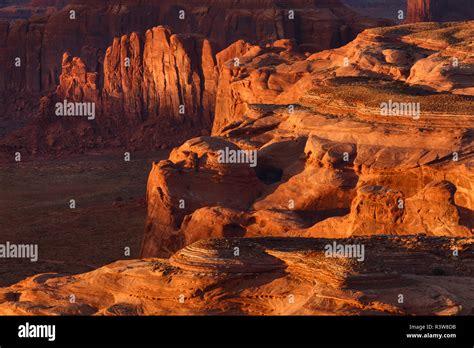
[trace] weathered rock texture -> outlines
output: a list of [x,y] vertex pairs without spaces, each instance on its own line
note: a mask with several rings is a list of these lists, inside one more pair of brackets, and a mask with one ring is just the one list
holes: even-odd
[[[38,105],[25,104],[25,100],[49,96],[41,101],[40,112],[47,117],[18,131],[4,141],[6,147],[1,151],[11,153],[19,150],[32,154],[45,153],[57,155],[67,152],[81,152],[113,147],[125,147],[129,150],[158,148],[178,144],[191,137],[209,133],[213,118],[216,86],[215,53],[238,40],[245,40],[263,44],[282,38],[293,38],[299,50],[312,52],[342,45],[348,42],[366,27],[387,25],[389,21],[362,17],[336,0],[323,0],[287,2],[276,0],[246,1],[153,1],[145,2],[134,0],[120,2],[76,0],[64,8],[45,16],[13,23],[0,22],[0,106],[6,110],[5,122],[1,121],[0,127],[7,134],[23,126],[23,119],[29,119],[38,113]],[[52,107],[62,97],[82,102],[94,100],[99,116],[93,123],[81,120],[58,122],[52,116]],[[74,69],[63,65],[62,56],[66,52],[71,58]],[[164,29],[150,29],[159,24],[169,27],[177,36]],[[233,50],[229,50],[217,60],[227,60]],[[125,66],[125,58],[130,59],[130,66]],[[178,113],[180,104],[184,108]]]
[[[199,135],[211,129],[214,116],[216,90],[218,79],[218,69],[216,64],[214,48],[210,42],[199,35],[183,34],[173,34],[168,27],[159,26],[148,30],[143,38],[136,33],[116,38],[106,51],[103,73],[89,71],[81,58],[72,56],[67,53],[63,54],[62,69],[59,84],[55,92],[41,99],[41,117],[28,126],[35,131],[28,130],[14,134],[11,143],[18,143],[34,152],[62,152],[122,146],[129,150],[158,148],[170,143],[175,144],[193,136]],[[57,117],[56,112],[56,104],[65,102],[93,103],[95,107],[95,119],[89,120],[85,117]],[[103,80],[103,87],[98,83]]]
[[[295,1],[290,5],[285,1],[274,0],[244,1],[190,1],[154,0],[145,2],[137,0],[121,1],[118,5],[116,1],[101,1],[75,0],[61,10],[44,17],[12,23],[0,22],[0,91],[11,90],[25,90],[33,92],[51,91],[56,87],[61,69],[61,57],[65,51],[74,56],[79,56],[90,69],[99,72],[104,51],[113,39],[135,31],[141,33],[148,29],[158,25],[169,25],[176,33],[191,33],[202,34],[218,44],[218,48],[222,49],[239,39],[261,42],[273,41],[280,38],[294,38],[308,50],[319,50],[339,46],[348,42],[364,28],[388,24],[387,20],[373,20],[362,17],[341,4],[338,0]],[[24,61],[21,68],[14,67],[14,57],[19,57]],[[91,48],[102,52],[100,57],[88,54]],[[295,11],[295,20],[288,19],[290,9]],[[183,20],[179,16],[181,9],[185,11]],[[71,11],[75,11],[75,19],[71,19]]]
[[[168,259],[151,259],[119,261],[91,272],[75,275],[43,274],[28,278],[7,288],[0,289],[0,314],[5,315],[359,315],[472,315],[474,300],[474,269],[472,249],[473,238],[385,237],[343,239],[339,240],[295,238],[217,239],[201,240],[181,250]],[[326,252],[336,242],[343,246],[357,246],[364,251],[364,257],[337,257]],[[70,303],[70,294],[76,294],[76,303]],[[399,304],[399,293],[404,295],[404,303]]]
[[[147,183],[147,216],[141,256],[147,259],[120,261],[88,273],[68,276],[41,274],[0,290],[0,314],[70,314],[103,315],[176,314],[319,315],[399,314],[438,315],[473,314],[473,280],[472,235],[474,224],[473,66],[471,41],[474,22],[438,24],[428,23],[366,30],[344,47],[311,54],[302,52],[299,43],[289,39],[257,44],[239,40],[215,56],[209,41],[194,35],[172,35],[164,26],[149,30],[142,41],[137,33],[115,40],[104,58],[103,87],[97,69],[89,71],[83,59],[64,54],[59,87],[52,98],[96,101],[104,118],[99,117],[97,126],[79,119],[74,127],[58,121],[53,128],[46,118],[41,118],[50,146],[67,136],[96,141],[95,148],[112,138],[99,129],[117,130],[117,122],[132,133],[122,139],[158,142],[154,135],[161,126],[169,137],[173,125],[210,124],[213,94],[216,102],[212,134],[191,138],[172,151],[168,159],[153,164]],[[324,253],[333,243],[362,248],[361,254],[338,257]],[[188,119],[174,112],[179,102],[192,109]],[[45,113],[52,100],[45,98],[41,104]],[[119,64],[124,57],[130,57],[130,67]],[[81,294],[72,305],[69,300],[70,294]],[[399,294],[404,294],[404,304],[398,303]],[[37,132],[38,142],[44,133]]]
[[[294,51],[294,46],[290,40],[280,40],[266,47],[245,45],[241,41],[218,54],[221,69],[212,137],[194,138],[173,151],[169,159],[153,165],[148,182],[148,214],[141,256],[168,256],[185,245],[203,237],[295,236],[341,238],[358,235],[415,234],[458,236],[471,236],[474,222],[474,176],[473,61],[469,42],[474,22],[456,24],[420,24],[368,30],[360,34],[356,40],[341,48],[306,56]],[[254,168],[248,163],[232,163],[216,160],[218,153],[226,148],[238,151],[257,151],[257,161]],[[383,103],[409,103],[414,109],[393,115],[383,115]],[[438,69],[423,69],[436,62]],[[450,44],[452,37],[457,37],[456,43]],[[223,57],[238,56],[226,61]]]
[[[147,197],[149,214],[146,223],[146,228],[143,250],[143,255],[167,255],[184,245],[184,237],[191,241],[198,239],[192,236],[185,236],[178,231],[185,217],[200,208],[214,205],[226,208],[244,210],[260,195],[262,185],[258,179],[254,170],[245,165],[228,165],[219,163],[217,151],[223,148],[238,149],[235,144],[217,138],[203,137],[190,140],[171,153],[170,160],[154,164],[148,182]],[[232,224],[222,226],[222,236],[234,237]],[[209,220],[207,215],[203,223],[218,224],[221,219],[215,219]],[[198,232],[200,237],[212,237],[213,233]],[[226,211],[216,213],[225,215]],[[195,225],[191,224],[193,231]]]
[[[104,71],[103,106],[105,114],[133,118],[130,122],[134,125],[139,124],[148,117],[160,117],[164,119],[168,118],[168,123],[163,126],[178,126],[183,123],[198,129],[208,128],[212,124],[218,72],[215,68],[215,53],[211,44],[207,39],[193,35],[175,35],[166,27],[156,27],[147,31],[142,45],[139,37],[136,33],[115,40],[112,46],[107,49],[104,61]],[[127,58],[131,60],[128,68],[124,63]],[[182,106],[182,113],[178,112]]]
[[453,21],[474,20],[474,8],[471,0],[467,0],[408,0],[407,4],[408,8],[408,22],[444,22]]
[[[353,41],[342,48],[316,53],[308,58],[292,51],[290,42],[281,47],[278,41],[271,47],[254,46],[250,48],[240,45],[242,51],[238,55],[240,63],[237,67],[233,60],[222,65],[216,104],[216,117],[213,128],[214,133],[218,133],[224,126],[241,119],[246,110],[248,104],[274,104],[277,99],[280,104],[298,103],[300,97],[313,87],[314,81],[324,81],[334,77],[368,78],[387,79],[404,82],[409,86],[421,87],[429,91],[446,92],[457,94],[473,95],[474,61],[472,47],[468,43],[474,32],[473,21],[465,24],[423,24],[371,29],[363,32]],[[447,101],[439,104],[440,112],[448,111],[452,105]],[[363,94],[351,97],[353,102],[357,98],[364,98]],[[410,101],[414,90],[404,98]],[[380,109],[374,109],[370,112],[380,114]],[[235,47],[231,46],[226,50],[236,51]],[[224,56],[226,49],[218,54]],[[353,105],[355,111],[361,109]]]

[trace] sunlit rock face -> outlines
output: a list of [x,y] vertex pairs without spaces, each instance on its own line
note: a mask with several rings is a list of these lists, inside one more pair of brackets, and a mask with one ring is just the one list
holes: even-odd
[[[135,32],[113,40],[112,45],[107,48],[103,63],[103,69],[100,73],[90,70],[81,58],[64,53],[59,84],[54,92],[41,99],[40,114],[37,120],[30,125],[34,132],[21,130],[18,134],[13,135],[13,143],[22,142],[30,151],[59,153],[96,148],[105,148],[125,146],[131,149],[157,149],[168,145],[183,142],[188,138],[208,132],[211,128],[214,117],[215,97],[219,73],[215,57],[216,51],[210,41],[199,35],[189,34],[174,34],[169,27],[159,26],[147,31],[143,36]],[[95,115],[87,119],[78,117],[74,119],[57,117],[58,103],[94,104]]]
[[[168,259],[147,259],[118,261],[87,273],[67,276],[44,274],[31,277],[9,287],[0,289],[0,313],[6,315],[275,315],[472,315],[474,300],[472,289],[474,272],[470,255],[473,238],[373,236],[337,240],[304,238],[235,238],[203,239],[184,248]],[[69,300],[71,294],[80,294],[73,303]],[[459,251],[455,259],[452,254],[454,249]],[[399,301],[400,293],[408,300]]]
[[136,33],[114,40],[113,45],[107,49],[104,61],[104,82],[103,93],[104,113],[114,115],[137,118],[131,122],[138,125],[143,119],[156,118],[169,119],[167,123],[177,125],[184,123],[199,129],[206,129],[212,124],[217,76],[215,65],[214,50],[209,40],[193,35],[173,34],[169,28],[159,26],[147,31],[142,42]]
[[[366,30],[348,45],[307,56],[296,51],[290,39],[263,46],[238,42],[216,55],[220,72],[212,136],[191,139],[171,153],[169,160],[154,164],[147,183],[148,212],[141,256],[168,256],[180,248],[201,238],[218,237],[293,236],[337,238],[366,235],[400,235],[423,234],[434,236],[472,236],[474,193],[473,150],[472,85],[473,63],[467,43],[473,28],[473,22],[440,24],[424,23]],[[245,153],[257,152],[255,167],[250,161],[245,163],[219,162],[217,153],[226,148]],[[447,31],[462,40],[452,45],[446,37]]]

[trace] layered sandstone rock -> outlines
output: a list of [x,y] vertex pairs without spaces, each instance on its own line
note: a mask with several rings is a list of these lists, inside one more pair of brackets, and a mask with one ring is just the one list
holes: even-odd
[[[401,81],[411,86],[424,88],[428,91],[449,92],[457,94],[473,95],[472,82],[474,75],[474,63],[470,46],[467,43],[474,30],[473,22],[458,24],[423,24],[371,29],[364,31],[354,41],[343,47],[314,54],[307,58],[299,54],[291,52],[291,45],[287,48],[255,46],[236,55],[239,60],[238,67],[232,59],[222,64],[216,106],[216,117],[213,127],[213,133],[218,134],[225,126],[249,115],[248,104],[274,104],[277,99],[279,104],[298,104],[300,97],[318,81],[328,81],[334,77],[353,78],[359,77]],[[448,110],[450,103],[446,101],[444,108],[437,112]],[[380,113],[380,109],[373,109],[375,113]],[[453,36],[459,42],[453,43]],[[365,97],[357,95],[353,99]],[[356,113],[360,108],[353,108]],[[391,97],[388,92],[387,101]]]
[[[130,149],[149,149],[175,145],[193,136],[209,133],[213,119],[216,83],[215,58],[219,66],[229,59],[242,54],[239,42],[249,49],[251,44],[239,40],[243,39],[264,44],[279,38],[294,39],[290,45],[287,39],[280,42],[279,48],[313,51],[338,46],[347,42],[363,29],[369,26],[389,24],[387,20],[372,20],[360,17],[336,0],[286,3],[274,0],[219,3],[212,0],[201,4],[167,1],[153,1],[146,4],[136,1],[128,1],[117,5],[113,2],[95,2],[79,0],[47,16],[15,23],[0,23],[0,102],[8,112],[6,133],[23,126],[18,120],[28,119],[38,111],[35,107],[25,106],[23,99],[11,100],[8,96],[19,91],[30,94],[33,99],[50,92],[49,97],[41,101],[40,112],[49,116],[55,103],[69,92],[64,90],[64,80],[71,79],[69,71],[63,71],[61,58],[64,52],[84,64],[88,76],[95,79],[73,89],[88,89],[92,82],[100,95],[93,98],[97,111],[107,117],[100,117],[92,124],[77,120],[71,123],[40,121],[32,124],[3,141],[7,153],[21,149],[30,153],[60,154],[66,152],[86,152],[94,148],[126,147]],[[175,36],[152,29],[157,24],[169,25],[179,35]],[[216,57],[216,51],[237,42]],[[90,102],[86,95],[82,101],[76,94],[75,102]],[[166,58],[169,53],[173,56],[168,67]],[[198,34],[203,34],[208,40],[203,41]],[[130,66],[125,66],[124,59],[129,59]],[[80,78],[71,78],[81,85]],[[84,139],[69,140],[79,136]]]
[[112,46],[107,49],[104,61],[104,73],[103,102],[104,114],[131,118],[135,118],[133,125],[140,124],[142,120],[153,118],[167,121],[167,125],[179,126],[181,124],[186,124],[199,130],[209,128],[213,118],[217,73],[215,69],[214,49],[209,41],[197,35],[174,35],[170,29],[160,26],[147,31],[142,43],[136,32],[115,40]]
[[411,85],[441,92],[445,91],[460,94],[472,95],[472,82],[474,62],[472,56],[472,48],[466,43],[472,35],[474,29],[473,21],[459,24],[452,23],[442,24],[429,23],[368,30],[358,36],[358,38],[345,47],[313,55],[310,59],[323,59],[331,61],[331,67],[334,68],[337,76],[362,76],[385,77],[406,82]]
[[[297,1],[290,4],[278,0],[240,1],[227,1],[223,3],[218,1],[191,2],[170,0],[166,1],[159,0],[149,1],[145,4],[137,0],[123,1],[117,5],[116,1],[102,1],[74,0],[64,8],[41,18],[26,20],[16,23],[1,23],[0,38],[0,91],[11,90],[26,90],[32,92],[42,93],[53,90],[56,86],[61,69],[61,57],[65,51],[74,56],[80,56],[91,70],[99,73],[101,60],[94,57],[87,57],[87,50],[92,47],[103,53],[112,40],[135,31],[142,33],[148,29],[158,25],[168,25],[179,33],[195,33],[204,35],[216,43],[220,50],[239,39],[260,42],[267,42],[282,38],[297,38],[299,44],[312,51],[339,46],[346,43],[364,28],[390,24],[385,20],[374,20],[362,17],[349,9],[336,0]],[[20,57],[23,61],[22,68],[16,68],[14,64],[15,57]],[[289,10],[294,11],[294,19],[289,19]],[[184,18],[180,16],[180,11],[184,11]]]
[[[472,236],[474,197],[474,157],[471,82],[453,71],[460,68],[468,75],[471,68],[468,40],[473,22],[455,24],[431,24],[407,25],[386,29],[372,29],[363,33],[353,42],[341,48],[306,56],[294,51],[290,40],[265,46],[238,44],[228,49],[236,56],[221,64],[213,137],[193,139],[190,144],[205,144],[198,147],[187,144],[174,151],[169,161],[154,166],[148,184],[149,207],[142,256],[164,255],[159,250],[168,250],[168,254],[200,238],[222,237],[229,233],[245,237],[268,235],[275,236],[347,237],[355,235],[417,234],[459,236]],[[413,81],[423,60],[452,53],[459,57],[459,65],[450,73],[438,74],[436,70],[423,74],[423,83]],[[250,162],[236,166],[207,160],[225,147],[257,152],[256,166],[252,167]],[[448,31],[462,41],[449,45]],[[180,209],[177,199],[185,197],[186,210]],[[215,186],[225,180],[226,189]],[[174,235],[173,244],[163,240]],[[440,75],[446,81],[440,88]],[[172,221],[172,229],[167,228],[168,221]],[[202,174],[211,171],[211,177]]]
[[[129,149],[151,149],[181,142],[187,138],[201,134],[211,128],[214,112],[215,95],[218,76],[214,50],[210,42],[198,35],[173,34],[169,28],[161,26],[148,30],[144,38],[135,33],[115,39],[105,53],[103,77],[95,72],[89,71],[82,59],[64,53],[59,85],[54,93],[41,100],[41,117],[29,126],[37,131],[18,134],[24,147],[36,152],[75,152],[78,148],[83,149],[125,146]],[[96,115],[88,121],[84,118],[58,118],[56,113],[57,103],[70,103],[93,103]],[[84,128],[88,129],[89,137],[83,137],[80,133]],[[46,143],[41,138],[49,139]]]
[[[106,54],[104,84],[97,103],[113,115],[97,122],[124,122],[131,132],[143,117],[147,117],[150,133],[135,131],[142,144],[162,125],[186,123],[172,111],[181,100],[195,104],[196,87],[205,85],[206,71],[220,71],[216,95],[216,115],[211,136],[194,137],[172,151],[168,160],[153,164],[147,184],[148,208],[141,257],[171,257],[167,259],[124,260],[85,274],[70,276],[38,275],[0,291],[0,314],[94,314],[98,315],[177,314],[378,314],[435,315],[472,314],[472,243],[474,200],[474,160],[470,40],[473,22],[457,24],[420,24],[368,30],[344,47],[311,55],[300,53],[294,40],[278,40],[271,44],[251,44],[240,40],[210,60],[199,60],[200,54],[188,55],[207,41],[186,35],[169,35],[166,28],[151,29],[142,45],[139,36],[134,34],[116,40]],[[56,96],[81,99],[96,95],[97,82],[81,60],[66,55],[63,60],[64,70]],[[105,135],[82,120],[80,138],[104,144]],[[360,254],[335,257],[326,250],[338,244],[365,248]],[[68,123],[56,123],[67,130],[54,128],[55,133],[71,136],[78,128],[66,129]],[[163,80],[175,91],[163,101]],[[84,294],[74,305],[69,302],[70,293]],[[445,62],[456,56],[459,66],[443,67]],[[53,147],[59,137],[49,133],[46,139]],[[123,68],[120,63],[124,57],[131,57],[131,66]],[[161,73],[167,65],[182,73]],[[206,100],[204,89],[200,89],[199,100]],[[206,93],[211,92],[216,80],[212,79]],[[397,302],[401,293],[410,301]],[[121,119],[123,110],[130,119]],[[197,122],[207,119],[200,113]]]
[[[201,240],[179,251],[169,259],[150,259],[118,261],[88,273],[65,276],[50,273],[33,276],[0,291],[0,314],[5,315],[359,315],[471,315],[474,309],[473,280],[472,238],[433,238],[405,236],[340,239],[276,238],[233,238]],[[346,255],[329,252],[334,246],[355,251]],[[71,293],[76,295],[76,302],[70,303]],[[398,302],[400,293],[405,297],[403,303]]]
[[[145,229],[145,236],[142,248],[142,255],[146,257],[153,255],[168,256],[183,246],[185,237],[188,241],[194,240],[192,236],[184,236],[180,229],[181,224],[186,224],[183,220],[186,216],[200,208],[208,206],[219,206],[225,208],[243,210],[251,204],[260,193],[261,185],[253,169],[243,164],[235,164],[219,163],[218,151],[227,147],[231,150],[240,150],[235,144],[216,138],[202,137],[190,140],[172,152],[169,160],[154,164],[150,174],[147,189],[148,213]],[[218,219],[215,223],[222,220]]]
[[[455,187],[452,183],[445,181],[432,181],[415,195],[405,200],[401,191],[397,191],[383,186],[364,186],[359,189],[356,197],[352,202],[350,214],[345,217],[333,217],[311,227],[307,232],[312,236],[339,236],[366,235],[369,230],[373,234],[412,234],[417,233],[429,235],[471,236],[470,228],[460,225],[459,209],[454,202]],[[470,214],[468,218],[472,218],[472,212]]]

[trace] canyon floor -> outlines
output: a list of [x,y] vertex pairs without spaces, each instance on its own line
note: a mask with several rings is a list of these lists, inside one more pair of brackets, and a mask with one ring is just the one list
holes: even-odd
[[[123,161],[123,153],[116,152],[104,154],[74,156],[54,160],[38,159],[16,163],[2,164],[0,174],[2,193],[0,200],[2,235],[2,242],[38,244],[39,258],[37,262],[23,259],[4,259],[0,264],[0,285],[4,287],[34,274],[46,272],[63,272],[74,273],[88,271],[125,257],[124,248],[130,246],[130,258],[138,257],[146,212],[145,201],[145,189],[147,176],[152,160],[166,157],[167,150],[158,153],[132,154],[130,162]],[[76,199],[76,209],[69,209],[69,199]]]

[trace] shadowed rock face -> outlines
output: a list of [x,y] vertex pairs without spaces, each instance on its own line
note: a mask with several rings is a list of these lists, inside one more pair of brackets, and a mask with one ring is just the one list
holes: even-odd
[[66,6],[69,0],[26,0],[22,1],[0,1],[0,21],[8,21],[13,22],[20,19],[27,20],[34,16],[44,16],[49,15]]
[[[0,314],[5,315],[360,315],[469,315],[473,313],[474,295],[472,291],[474,271],[472,259],[473,238],[433,238],[409,236],[400,237],[374,236],[369,238],[333,239],[290,238],[220,239],[201,240],[181,250],[169,259],[150,259],[119,261],[87,273],[68,276],[44,274],[28,278],[7,288],[0,289]],[[329,252],[334,245],[355,251],[348,257]],[[69,294],[81,294],[73,304],[69,300]],[[404,295],[403,304],[398,303],[399,293]],[[457,256],[453,256],[454,249],[458,251]]]
[[451,21],[474,20],[474,10],[472,1],[468,0],[458,0],[454,1],[448,0],[408,0],[408,22],[446,22]]
[[[201,238],[224,237],[231,231],[239,236],[295,236],[341,238],[350,236],[387,234],[406,235],[420,233],[435,236],[472,236],[474,193],[473,151],[472,84],[473,64],[469,47],[460,41],[450,45],[445,34],[449,31],[460,40],[468,40],[473,29],[473,22],[455,24],[420,24],[368,30],[360,34],[356,40],[341,48],[305,56],[295,51],[291,41],[281,40],[265,47],[238,42],[218,54],[217,60],[220,72],[212,137],[201,137],[190,140],[173,151],[169,159],[153,165],[147,187],[148,213],[141,256],[168,256],[180,248]],[[218,152],[226,148],[241,151],[257,151],[256,163],[233,163],[218,161]],[[420,112],[382,113],[387,104],[392,102],[418,106]],[[427,73],[420,73],[433,64],[438,67]],[[452,64],[453,55],[458,58],[457,64]]]

